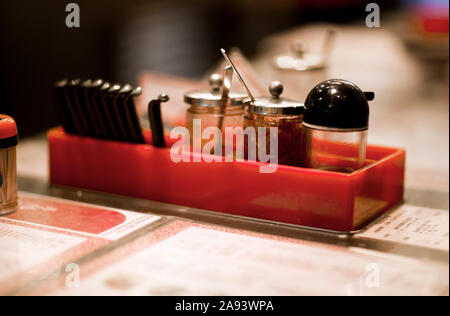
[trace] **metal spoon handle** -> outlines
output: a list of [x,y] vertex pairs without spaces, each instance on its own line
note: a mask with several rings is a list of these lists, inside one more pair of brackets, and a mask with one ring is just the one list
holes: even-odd
[[226,105],[226,102],[229,96],[229,94],[231,87],[231,83],[233,74],[233,70],[232,66],[227,66],[225,69],[223,78],[222,91],[222,100]]
[[220,50],[222,54],[228,61],[233,68],[244,87],[252,102],[256,101],[255,100],[247,85],[246,84],[243,79],[239,72],[230,58],[227,54],[225,50],[223,48]]

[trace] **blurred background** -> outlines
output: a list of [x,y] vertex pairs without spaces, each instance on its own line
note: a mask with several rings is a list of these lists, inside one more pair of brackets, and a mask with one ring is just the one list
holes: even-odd
[[[223,60],[218,51],[221,47],[229,48],[238,47],[262,86],[266,86],[275,79],[284,81],[286,96],[304,99],[306,93],[317,83],[328,78],[337,77],[353,81],[364,90],[375,91],[376,97],[372,103],[369,134],[369,142],[406,148],[408,152],[409,184],[428,182],[431,187],[448,191],[448,0],[397,0],[376,2],[380,8],[380,28],[369,28],[366,24],[366,5],[372,1],[350,0],[238,0],[217,1],[197,0],[189,1],[99,0],[95,1],[77,0],[81,13],[81,28],[67,28],[65,24],[67,1],[44,1],[22,2],[1,0],[0,8],[0,112],[13,116],[18,123],[20,138],[26,139],[58,124],[53,93],[55,81],[65,78],[103,78],[109,81],[136,84],[143,72],[159,73],[198,80],[203,79]],[[333,29],[337,32],[333,45],[329,47],[329,65],[325,70],[314,72],[280,70],[272,62],[279,55],[292,55],[292,47],[300,38],[306,50],[317,51],[323,46],[323,38],[327,29]]]
[[[238,46],[248,58],[256,57],[258,44],[269,35],[301,25],[319,21],[324,21],[342,24],[354,23],[363,25],[365,20],[364,4],[359,0],[321,0],[317,1],[293,0],[272,1],[262,0],[211,1],[203,0],[186,1],[170,0],[159,1],[137,0],[101,0],[93,1],[81,0],[73,1],[80,6],[81,28],[67,28],[65,24],[66,13],[65,8],[70,1],[31,1],[25,4],[20,2],[2,0],[0,6],[0,65],[1,87],[0,100],[1,112],[14,116],[18,120],[21,136],[27,136],[57,124],[57,118],[53,107],[52,90],[54,82],[66,77],[102,77],[112,81],[136,83],[138,73],[143,69],[199,79],[221,56],[217,53],[220,47]],[[383,12],[395,10],[401,7],[401,3],[394,1],[384,1]]]

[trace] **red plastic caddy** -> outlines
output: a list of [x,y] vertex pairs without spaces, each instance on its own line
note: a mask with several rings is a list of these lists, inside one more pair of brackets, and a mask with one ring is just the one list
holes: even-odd
[[[151,200],[253,218],[342,232],[352,232],[360,229],[403,199],[405,159],[405,151],[401,149],[368,145],[366,163],[364,167],[350,174],[279,165],[275,173],[260,173],[261,162],[182,162],[176,163],[171,160],[169,148],[157,148],[151,145],[149,133],[144,132],[148,144],[135,144],[103,140],[66,134],[61,127],[48,131],[50,166],[50,184],[100,191]],[[175,141],[167,139],[169,146]]]

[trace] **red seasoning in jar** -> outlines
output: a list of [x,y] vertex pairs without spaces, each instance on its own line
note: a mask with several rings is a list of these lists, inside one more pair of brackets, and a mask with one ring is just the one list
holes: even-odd
[[244,119],[245,128],[250,127],[254,127],[256,138],[252,137],[245,141],[245,157],[248,158],[249,146],[256,146],[257,160],[260,160],[258,156],[258,149],[262,140],[258,136],[258,128],[265,128],[265,145],[266,153],[270,153],[270,127],[275,127],[279,130],[276,135],[278,138],[278,164],[297,166],[301,166],[302,136],[302,120],[304,107],[302,103],[298,101],[281,98],[280,96],[283,90],[282,83],[275,81],[270,84],[269,91],[272,97],[267,97],[255,98],[255,101],[247,100],[248,112]]
[[0,114],[0,215],[4,215],[16,211],[18,203],[17,186],[16,163],[16,147],[18,143],[18,140],[16,124],[13,118],[9,116]]

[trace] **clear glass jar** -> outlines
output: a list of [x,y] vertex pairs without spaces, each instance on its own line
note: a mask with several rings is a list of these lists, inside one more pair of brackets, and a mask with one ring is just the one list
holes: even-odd
[[297,166],[301,166],[302,134],[302,115],[264,115],[252,113],[248,113],[244,119],[244,128],[253,127],[255,130],[256,139],[246,139],[244,149],[245,157],[248,157],[248,145],[255,146],[256,150],[256,158],[258,161],[258,150],[259,146],[258,137],[258,128],[262,127],[266,129],[266,149],[266,153],[270,153],[270,144],[271,140],[270,135],[270,127],[278,127],[278,164]]
[[366,157],[367,136],[369,119],[369,106],[368,101],[374,98],[374,92],[364,92],[354,84],[346,80],[340,79],[330,79],[316,85],[310,92],[305,101],[305,108],[303,124],[303,140],[302,163],[305,167],[346,173],[350,173],[364,166]]
[[6,115],[0,114],[0,215],[4,215],[16,211],[18,203],[17,186],[16,163],[16,147],[18,142],[16,125],[14,119]]
[[367,130],[357,131],[336,131],[311,128],[307,126],[303,126],[303,136],[304,148],[302,157],[302,163],[305,167],[346,173],[350,173],[364,166],[366,156]]
[[249,106],[248,112],[244,119],[244,128],[253,127],[255,132],[254,134],[255,138],[245,139],[244,154],[247,159],[250,159],[249,154],[249,145],[256,149],[256,159],[259,160],[258,149],[261,145],[258,135],[258,130],[265,127],[265,154],[271,153],[270,145],[273,140],[270,136],[270,128],[275,126],[278,130],[276,135],[278,144],[278,164],[297,166],[301,166],[302,134],[303,104],[298,101],[281,98],[280,96],[283,90],[282,83],[275,81],[270,84],[269,91],[272,97],[263,97],[245,102]]
[[194,119],[201,119],[201,133],[195,136],[201,138],[202,149],[204,144],[210,141],[210,139],[203,139],[202,136],[205,129],[209,127],[216,127],[220,128],[222,135],[222,145],[225,146],[225,127],[244,127],[244,109],[242,105],[225,107],[221,106],[201,106],[191,105],[187,111],[186,124],[186,128],[189,130],[191,138],[191,144],[198,140],[194,138]]
[[[305,100],[312,86],[327,79],[328,73],[329,56],[332,51],[334,39],[336,32],[332,29],[327,29],[323,36],[323,41],[320,50],[316,43],[316,49],[308,49],[308,43],[298,38],[292,42],[290,52],[284,52],[275,56],[273,63],[277,71],[276,74],[290,91],[292,91],[294,97],[303,100]],[[273,45],[273,49],[279,52],[280,49],[286,50],[280,45]]]
[[[208,144],[213,136],[209,138],[203,137],[204,130],[209,127],[215,127],[220,129],[222,137],[222,154],[225,154],[225,134],[224,132],[226,127],[243,127],[244,119],[244,100],[247,96],[244,94],[230,92],[232,72],[225,72],[225,80],[218,74],[210,75],[209,81],[211,90],[191,91],[185,94],[184,101],[190,105],[187,111],[186,122],[186,126],[189,131],[191,140],[191,144],[201,144],[201,148],[197,148],[193,145],[193,150],[201,150],[207,142]],[[196,122],[201,125],[198,127],[194,126]],[[233,143],[233,154],[236,148]]]

